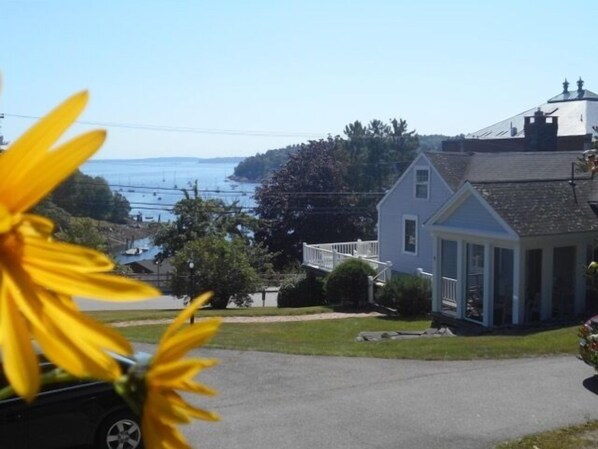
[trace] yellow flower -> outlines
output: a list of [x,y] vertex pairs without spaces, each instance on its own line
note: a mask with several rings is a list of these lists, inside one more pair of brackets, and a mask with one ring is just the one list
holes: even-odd
[[178,332],[182,326],[196,310],[208,300],[211,294],[204,294],[196,299],[188,308],[184,310],[168,328],[164,334],[145,374],[145,395],[142,412],[142,432],[146,449],[191,449],[176,426],[190,422],[192,418],[213,421],[220,420],[215,413],[194,407],[185,401],[175,390],[214,396],[214,390],[192,380],[201,370],[215,365],[217,361],[210,359],[181,359],[188,351],[205,343],[214,335],[220,324],[220,319],[203,320]]
[[51,148],[82,111],[89,97],[86,91],[73,96],[43,118],[0,155],[0,345],[6,377],[16,392],[30,402],[39,390],[40,376],[31,337],[35,337],[48,358],[72,374],[81,377],[90,376],[108,380],[117,378],[120,374],[119,366],[106,354],[105,349],[127,354],[131,349],[127,341],[115,332],[93,321],[80,313],[72,299],[73,295],[104,300],[130,300],[151,297],[160,294],[154,288],[122,277],[107,273],[113,269],[113,263],[105,255],[89,249],[52,240],[53,223],[47,219],[26,212],[62,182],[81,164],[97,151],[105,139],[105,131],[90,131],[78,136],[55,148]]

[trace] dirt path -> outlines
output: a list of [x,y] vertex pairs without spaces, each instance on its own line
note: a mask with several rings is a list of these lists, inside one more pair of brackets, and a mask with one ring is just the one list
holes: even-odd
[[[347,313],[331,312],[329,313],[324,313],[304,315],[280,316],[272,316],[250,317],[252,316],[223,317],[221,322],[228,323],[261,323],[284,322],[336,319],[373,317],[382,316],[383,314],[377,312],[359,313]],[[157,320],[148,320],[126,321],[112,323],[112,327],[124,327],[144,325],[163,324],[168,324],[172,322],[172,319],[159,319]]]

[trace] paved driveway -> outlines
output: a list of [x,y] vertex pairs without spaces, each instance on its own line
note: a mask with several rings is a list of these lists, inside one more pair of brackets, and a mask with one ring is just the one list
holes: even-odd
[[[571,357],[465,362],[429,362],[356,358],[295,356],[253,352],[202,350],[201,355],[221,358],[222,364],[201,374],[204,382],[218,389],[221,394],[214,398],[201,398],[196,404],[220,413],[224,420],[218,424],[198,423],[183,429],[194,448],[348,449],[381,448],[429,449],[434,448],[475,449],[490,448],[504,439],[598,418],[598,398],[591,368]],[[151,345],[139,345],[140,349],[152,351]]]

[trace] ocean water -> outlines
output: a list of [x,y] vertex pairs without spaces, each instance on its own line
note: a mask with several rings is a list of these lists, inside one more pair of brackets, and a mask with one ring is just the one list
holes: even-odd
[[174,217],[171,211],[175,203],[184,197],[182,189],[190,190],[196,180],[202,199],[219,198],[229,204],[236,200],[248,212],[252,212],[255,205],[253,195],[257,184],[235,182],[228,179],[238,162],[215,162],[192,158],[155,158],[157,159],[105,160],[89,161],[79,168],[84,174],[92,176],[101,176],[106,179],[112,190],[125,196],[131,205],[131,216],[140,214],[145,222],[154,221],[172,221]]

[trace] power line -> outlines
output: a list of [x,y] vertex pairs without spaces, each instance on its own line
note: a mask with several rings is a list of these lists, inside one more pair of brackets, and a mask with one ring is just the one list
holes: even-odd
[[[296,197],[305,198],[312,197],[355,196],[361,196],[370,197],[383,196],[387,192],[372,192],[348,191],[344,192],[334,191],[288,191],[270,195],[262,195],[269,197],[283,195],[287,196],[291,195]],[[78,184],[84,185],[99,186],[105,185],[111,188],[144,189],[147,192],[126,192],[129,193],[138,193],[147,194],[151,191],[161,192],[160,195],[184,195],[182,191],[193,192],[193,189],[183,189],[164,187],[155,187],[147,186],[100,183],[83,181]],[[242,190],[202,189],[198,189],[198,194],[216,194],[220,195],[224,194],[228,195],[253,196],[255,192]]]
[[[113,128],[132,129],[149,131],[200,134],[219,135],[244,136],[271,137],[286,137],[309,138],[321,138],[327,136],[328,133],[295,132],[279,131],[262,131],[250,130],[228,129],[217,129],[188,127],[148,124],[143,124],[120,122],[88,121],[78,121],[73,122],[80,125],[97,126],[108,128]],[[35,120],[42,118],[41,116],[28,115],[5,113],[6,117]]]

